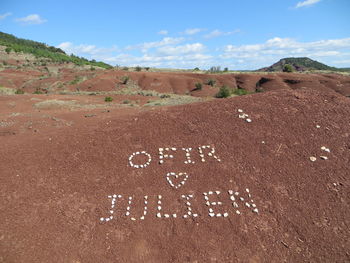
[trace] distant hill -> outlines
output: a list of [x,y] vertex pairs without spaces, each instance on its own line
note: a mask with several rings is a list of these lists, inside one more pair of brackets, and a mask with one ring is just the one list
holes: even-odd
[[108,69],[113,67],[103,62],[98,62],[94,60],[87,60],[86,58],[80,57],[73,55],[68,55],[61,49],[38,42],[15,37],[15,36],[6,33],[0,32],[0,46],[6,46],[5,52],[10,53],[12,52],[10,51],[28,53],[33,55],[38,58],[47,58],[54,62],[62,63],[69,62],[73,63],[77,65],[89,65]]
[[292,67],[293,71],[301,72],[304,71],[324,70],[327,71],[348,71],[348,69],[345,69],[332,67],[306,57],[301,57],[293,58],[295,57],[291,57],[289,58],[284,58],[280,60],[276,63],[268,67],[263,68],[258,70],[258,71],[267,72],[279,72],[283,71],[285,65],[288,64]]

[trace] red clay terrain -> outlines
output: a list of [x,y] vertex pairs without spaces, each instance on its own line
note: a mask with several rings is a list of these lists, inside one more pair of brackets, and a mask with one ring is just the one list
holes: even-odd
[[[222,74],[215,77],[220,84],[235,85],[254,91],[256,87],[272,91],[225,99],[216,99],[184,105],[161,107],[142,107],[150,97],[132,94],[115,95],[112,103],[104,103],[104,95],[87,96],[79,95],[16,95],[0,96],[0,187],[0,262],[245,262],[350,262],[350,100],[344,96],[349,90],[349,78],[338,75],[278,74]],[[128,73],[135,84],[163,93],[174,92],[182,94],[188,92],[195,82],[210,77],[202,74],[188,74],[144,73]],[[96,76],[81,83],[80,90],[113,90],[123,72],[113,71],[98,71]],[[30,87],[25,74],[21,78],[26,92],[32,92],[35,86]],[[140,100],[136,106],[123,105],[124,96],[130,100]],[[59,76],[64,82],[75,78],[69,72]],[[1,71],[2,81],[8,81],[9,71]],[[208,96],[210,87],[204,88],[198,96]],[[75,85],[64,87],[73,90]],[[272,80],[260,81],[262,77]]]
[[[161,93],[188,95],[199,97],[214,97],[223,84],[231,88],[243,88],[250,92],[263,91],[269,91],[281,89],[297,89],[303,87],[324,91],[333,90],[345,96],[350,96],[350,76],[345,74],[333,74],[283,73],[244,73],[212,74],[177,72],[140,72],[117,70],[83,70],[80,68],[68,68],[57,65],[44,68],[40,67],[29,69],[24,68],[18,69],[10,68],[0,71],[0,86],[7,88],[20,89],[27,93],[32,93],[39,89],[42,93],[55,94],[60,94],[70,92],[119,92],[122,88],[127,88],[131,85],[137,86],[141,90],[152,90]],[[216,81],[214,86],[206,85],[209,78]],[[202,90],[196,89],[195,83],[202,83]],[[122,79],[127,76],[130,79],[124,85]]]

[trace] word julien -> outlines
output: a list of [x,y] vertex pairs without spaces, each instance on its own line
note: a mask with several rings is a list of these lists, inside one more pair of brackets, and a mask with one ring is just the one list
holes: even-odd
[[[238,191],[228,190],[227,192],[234,214],[238,215],[242,215],[242,209],[258,214],[258,209],[248,188],[247,187],[243,193],[236,192]],[[157,202],[156,213],[152,215],[158,218],[182,218],[186,219],[199,217],[200,215],[193,207],[191,201],[195,196],[192,194],[180,195],[186,210],[186,214],[178,215],[177,213],[165,212],[162,205],[162,195],[157,195]],[[226,211],[221,207],[223,203],[217,199],[221,195],[221,191],[209,191],[202,193],[203,197],[203,201],[207,207],[208,211],[208,216],[211,218],[216,218],[220,217],[227,218],[232,211]],[[127,205],[124,212],[120,213],[118,217],[123,217],[124,215],[132,221],[144,220],[148,213],[149,196],[145,195],[143,199],[144,208],[142,214],[137,216],[132,214],[133,196],[127,196]],[[109,211],[109,216],[100,218],[100,221],[105,222],[111,221],[118,216],[115,212],[118,204],[118,199],[123,199],[122,195],[113,194],[108,196],[111,201],[111,207]]]
[[[135,152],[130,155],[128,159],[131,167],[139,169],[140,168],[145,168],[150,165],[152,161],[152,157],[148,152],[144,151]],[[204,145],[197,147],[198,152],[202,162],[206,162],[206,158],[214,158],[216,161],[221,162],[220,158],[215,154],[215,148],[209,145]],[[159,164],[163,164],[166,159],[170,159],[174,158],[174,153],[178,150],[175,146],[170,148],[158,148],[159,154]],[[193,148],[180,148],[180,151],[183,151],[185,159],[184,162],[186,164],[193,164],[196,162],[191,159],[191,155]],[[142,156],[142,155],[146,157],[144,162],[137,162],[133,159],[138,156]]]

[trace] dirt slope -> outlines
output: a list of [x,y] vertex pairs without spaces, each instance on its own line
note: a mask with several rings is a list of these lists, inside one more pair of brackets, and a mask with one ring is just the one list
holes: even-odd
[[[350,261],[350,190],[350,131],[350,100],[333,92],[319,92],[303,89],[295,90],[287,89],[241,97],[173,107],[141,109],[112,109],[108,112],[97,109],[94,117],[84,117],[85,111],[35,109],[32,114],[12,117],[14,124],[0,126],[0,182],[1,186],[0,233],[0,262],[345,262]],[[72,125],[57,126],[38,118],[39,114],[54,114],[57,118],[72,121]],[[2,98],[2,112],[19,111],[22,104],[9,104],[9,100],[18,100],[19,96]],[[37,132],[32,129],[20,130],[16,117],[20,123],[30,121],[35,125],[41,125]],[[192,148],[189,158],[196,163],[186,163],[186,152],[181,148]],[[250,123],[239,117],[239,108],[249,115]],[[146,168],[137,168],[129,164],[129,157],[133,165],[144,164]],[[199,146],[208,146],[212,148],[201,148],[204,157],[200,156]],[[160,159],[159,148],[163,148],[163,158]],[[311,155],[317,158],[315,162],[310,161]],[[215,147],[215,154],[207,155]],[[326,156],[328,160],[322,160],[319,156]],[[330,151],[321,150],[322,145]],[[145,212],[144,220],[139,219]]]
[[[46,69],[37,68],[32,70],[26,69],[7,69],[0,71],[0,85],[7,88],[20,89],[27,93],[32,93],[39,89],[44,93],[53,94],[58,94],[69,91],[70,92],[117,92],[124,88],[129,88],[130,84],[136,85],[142,90],[152,90],[162,93],[178,94],[182,95],[186,94],[198,97],[214,97],[223,84],[231,88],[243,88],[250,92],[261,91],[267,91],[283,89],[294,89],[305,87],[321,91],[328,91],[333,90],[345,96],[350,96],[350,76],[338,74],[312,74],[290,73],[246,73],[224,74],[177,73],[171,72],[132,72],[120,70],[94,70],[68,69],[57,66]],[[216,81],[214,88],[206,84],[210,78]],[[126,85],[122,84],[122,78],[128,76],[130,80]],[[197,82],[202,84],[202,90],[195,90]]]

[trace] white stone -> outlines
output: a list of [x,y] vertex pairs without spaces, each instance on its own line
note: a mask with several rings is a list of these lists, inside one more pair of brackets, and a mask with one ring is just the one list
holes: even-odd
[[328,160],[328,157],[326,156],[321,156],[319,157],[323,160]]
[[248,122],[248,123],[252,122],[252,120],[248,118],[247,117],[246,122]]
[[243,113],[243,110],[242,109],[238,109],[239,114],[240,113]]
[[310,159],[310,161],[314,162],[318,159],[316,157],[312,156],[308,159]]

